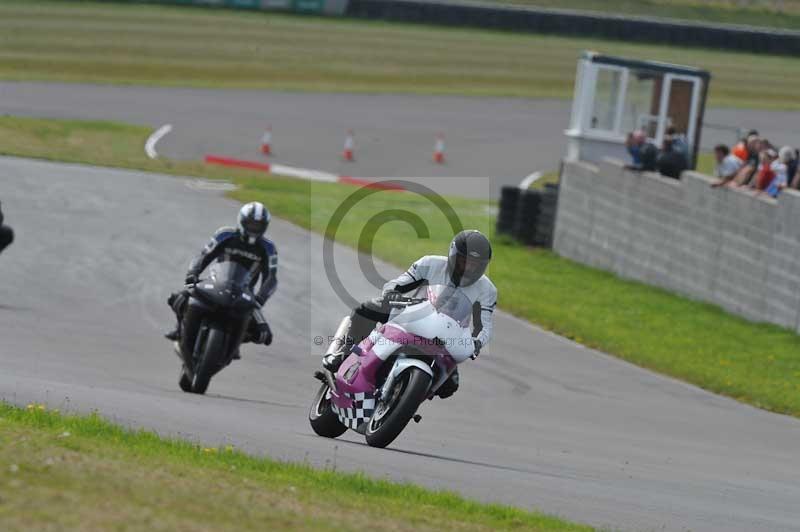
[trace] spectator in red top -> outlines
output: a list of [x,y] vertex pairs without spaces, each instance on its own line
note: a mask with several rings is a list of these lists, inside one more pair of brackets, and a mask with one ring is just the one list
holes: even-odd
[[778,153],[773,149],[769,149],[761,153],[761,161],[758,172],[752,186],[758,190],[761,191],[765,190],[772,182],[775,177],[775,172],[772,163],[776,161],[778,157]]
[[760,163],[760,153],[764,148],[764,140],[759,137],[754,135],[749,135],[746,143],[747,151],[747,158],[744,165],[739,171],[734,179],[731,183],[732,186],[743,186],[748,184],[753,178],[756,173]]

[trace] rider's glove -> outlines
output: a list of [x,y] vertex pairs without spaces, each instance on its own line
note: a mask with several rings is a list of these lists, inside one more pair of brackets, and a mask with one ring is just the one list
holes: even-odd
[[482,344],[480,340],[476,339],[473,340],[474,344],[474,351],[472,355],[471,354],[471,359],[475,359],[479,356],[482,346]]
[[394,290],[390,290],[385,293],[383,297],[386,302],[392,302],[401,300],[404,297],[403,294],[398,291]]
[[188,273],[185,278],[185,284],[188,285],[193,285],[197,283],[199,279],[198,280],[198,275],[194,273]]

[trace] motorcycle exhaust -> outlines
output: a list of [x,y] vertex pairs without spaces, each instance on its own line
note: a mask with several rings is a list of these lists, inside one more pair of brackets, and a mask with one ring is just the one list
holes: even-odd
[[331,342],[323,356],[331,355],[342,349],[346,344],[351,327],[351,320],[350,316],[346,316],[342,320],[335,333]]

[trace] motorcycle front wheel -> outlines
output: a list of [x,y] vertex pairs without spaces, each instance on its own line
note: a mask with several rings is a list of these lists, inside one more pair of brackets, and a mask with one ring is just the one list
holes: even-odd
[[196,368],[192,385],[192,391],[197,394],[205,394],[211,379],[221,365],[221,361],[225,355],[224,351],[225,345],[225,332],[215,327],[211,327],[208,332],[202,356]]
[[328,438],[335,438],[346,432],[347,426],[343,425],[336,414],[332,409],[329,394],[329,388],[327,384],[322,384],[314,398],[309,413],[309,421],[313,430],[317,435]]
[[402,373],[395,382],[387,397],[381,398],[372,417],[367,424],[365,435],[368,445],[381,448],[388,446],[403,430],[416,412],[420,404],[426,399],[431,382],[431,378],[429,374],[416,367],[411,367]]

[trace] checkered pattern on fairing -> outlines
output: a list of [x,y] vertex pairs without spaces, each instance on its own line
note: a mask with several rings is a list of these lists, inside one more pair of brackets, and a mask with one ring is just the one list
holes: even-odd
[[375,400],[373,394],[359,393],[352,394],[347,393],[343,394],[352,401],[352,407],[346,408],[338,408],[334,403],[330,404],[342,423],[349,428],[355,430],[361,425],[367,422],[373,415],[375,408]]

